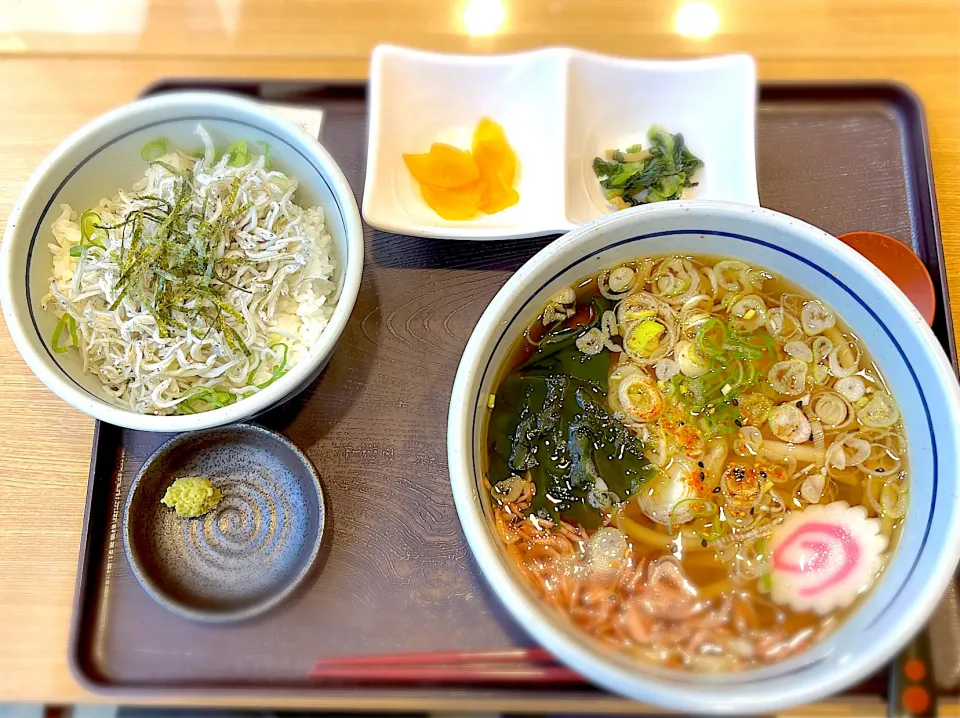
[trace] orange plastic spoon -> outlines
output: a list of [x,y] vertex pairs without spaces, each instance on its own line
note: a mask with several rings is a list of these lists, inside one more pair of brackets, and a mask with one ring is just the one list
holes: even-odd
[[934,319],[936,306],[936,297],[933,283],[928,271],[920,259],[909,247],[897,240],[881,233],[866,231],[859,231],[840,235],[839,239],[869,260],[899,287],[915,306],[928,324],[932,325]]

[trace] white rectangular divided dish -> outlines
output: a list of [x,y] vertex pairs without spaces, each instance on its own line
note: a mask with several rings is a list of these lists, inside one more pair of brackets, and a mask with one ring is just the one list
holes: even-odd
[[[753,59],[745,55],[678,61],[626,60],[562,48],[499,56],[447,55],[379,45],[372,54],[369,90],[370,112],[367,163],[362,210],[365,221],[375,227],[400,234],[455,239],[507,239],[566,231],[612,211],[592,170],[593,159],[608,149],[623,149],[639,141],[646,148],[649,126],[658,123],[672,133],[682,133],[690,150],[706,164],[697,175],[698,186],[685,191],[684,198],[715,199],[758,205],[755,153],[756,74]],[[418,185],[404,165],[402,154],[426,152],[434,141],[469,148],[473,129],[484,115],[500,123],[518,157],[517,189],[520,203],[501,212],[463,221],[443,220],[424,202]]]

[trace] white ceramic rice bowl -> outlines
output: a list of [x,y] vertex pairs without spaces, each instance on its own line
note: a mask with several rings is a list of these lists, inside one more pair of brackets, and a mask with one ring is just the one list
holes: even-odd
[[[357,299],[363,263],[363,232],[356,200],[347,180],[328,152],[299,126],[263,104],[216,92],[186,92],[165,94],[133,102],[102,115],[68,137],[37,168],[12,209],[0,250],[0,303],[13,340],[27,364],[44,384],[73,407],[102,421],[137,430],[171,432],[202,429],[240,421],[260,413],[299,392],[315,379],[331,356]],[[171,147],[194,148],[203,146],[194,129],[202,122],[220,150],[241,139],[258,150],[257,140],[269,143],[272,164],[301,181],[295,198],[303,206],[320,205],[324,210],[326,227],[332,238],[337,269],[337,308],[318,340],[284,376],[256,394],[221,409],[190,415],[153,416],[134,412],[107,401],[96,376],[83,373],[79,353],[73,350],[57,355],[50,350],[50,342],[57,320],[56,312],[41,310],[40,300],[49,290],[53,259],[46,245],[53,240],[51,226],[66,202],[78,213],[142,179],[146,167],[140,153],[145,144],[163,136]]]
[[[467,345],[453,387],[448,429],[448,453],[453,493],[466,537],[486,578],[519,623],[559,659],[595,683],[615,693],[680,711],[737,714],[773,711],[826,697],[857,682],[881,667],[923,626],[945,589],[960,555],[960,392],[951,365],[928,327],[906,297],[867,260],[824,232],[794,218],[764,209],[727,203],[680,201],[640,207],[612,215],[570,232],[541,251],[510,278],[485,311]],[[499,370],[513,343],[554,292],[600,270],[631,258],[674,253],[685,253],[737,258],[785,277],[831,305],[863,340],[888,381],[901,410],[909,444],[911,491],[908,513],[896,553],[874,588],[833,634],[801,655],[781,663],[740,673],[697,674],[658,669],[629,659],[591,639],[539,602],[516,573],[485,513],[486,494],[479,489],[488,396],[495,391]]]

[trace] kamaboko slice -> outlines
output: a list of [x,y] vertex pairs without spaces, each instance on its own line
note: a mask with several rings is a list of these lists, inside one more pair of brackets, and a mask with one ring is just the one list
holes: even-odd
[[880,521],[867,517],[866,509],[861,506],[852,507],[843,500],[824,505],[811,505],[800,511],[794,511],[775,528],[770,540],[769,576],[772,600],[782,605],[788,605],[797,611],[813,611],[822,615],[851,604],[857,596],[873,584],[885,562],[888,539],[880,532]]

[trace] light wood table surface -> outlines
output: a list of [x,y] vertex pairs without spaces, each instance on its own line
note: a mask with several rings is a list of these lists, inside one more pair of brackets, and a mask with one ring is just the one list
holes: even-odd
[[[364,78],[371,49],[382,41],[444,51],[495,52],[562,44],[627,56],[685,57],[736,51],[755,55],[761,79],[891,79],[905,83],[920,95],[927,112],[950,286],[960,288],[960,3],[953,0],[710,0],[719,22],[710,37],[689,37],[677,32],[677,17],[687,17],[694,32],[711,29],[709,13],[678,15],[682,0],[192,0],[0,0],[0,133],[3,171],[0,175],[0,219],[4,224],[21,187],[42,158],[71,131],[105,110],[134,98],[147,85],[163,77]],[[72,678],[67,663],[67,643],[94,422],[52,396],[26,368],[0,322],[0,701],[34,700],[55,703],[102,700],[85,692]],[[816,706],[795,715],[883,715],[883,706],[871,701]],[[212,703],[235,704],[246,702],[225,694]],[[960,707],[946,706],[947,713],[960,716]],[[491,33],[501,7],[503,21]]]

